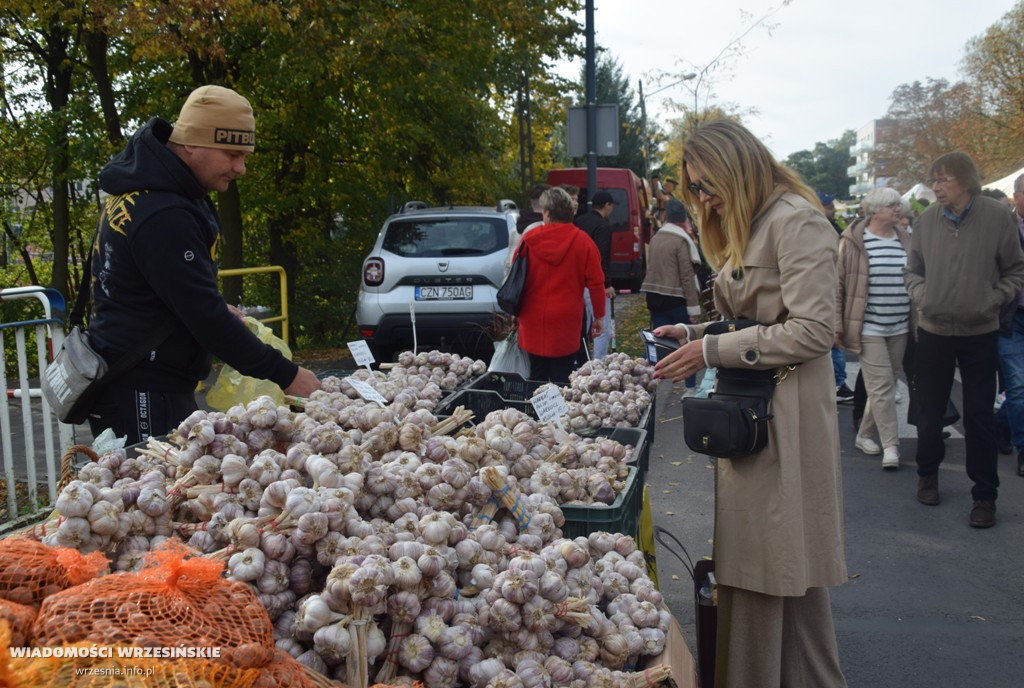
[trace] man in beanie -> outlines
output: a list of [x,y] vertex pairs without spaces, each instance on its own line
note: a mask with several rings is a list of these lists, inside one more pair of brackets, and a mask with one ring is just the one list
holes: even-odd
[[249,102],[231,89],[208,84],[190,93],[174,125],[155,116],[132,136],[124,149],[100,171],[100,188],[107,194],[92,257],[92,308],[88,332],[90,343],[112,368],[121,360],[138,361],[106,383],[89,417],[94,436],[109,427],[132,444],[170,431],[197,408],[194,392],[198,382],[209,375],[213,354],[245,375],[274,381],[289,394],[305,397],[320,386],[314,373],[287,360],[280,352],[259,340],[224,301],[219,291],[215,255],[220,232],[220,219],[208,193],[227,190],[232,181],[245,174],[245,162],[255,146],[255,121]]

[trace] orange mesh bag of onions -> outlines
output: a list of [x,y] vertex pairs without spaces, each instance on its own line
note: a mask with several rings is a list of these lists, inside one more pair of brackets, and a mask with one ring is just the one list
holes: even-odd
[[[257,669],[241,669],[196,658],[169,659],[120,657],[121,652],[130,653],[137,649],[127,646],[98,646],[92,643],[83,643],[57,648],[44,648],[55,652],[59,650],[61,656],[34,656],[12,657],[8,648],[18,646],[11,643],[10,630],[5,621],[0,620],[0,688],[110,688],[130,686],[143,686],[150,688],[254,688],[261,671]],[[41,652],[43,648],[32,648]]]
[[28,645],[31,629],[38,611],[32,607],[5,600],[0,599],[0,619],[6,620],[9,626],[10,634],[10,645],[18,647]]
[[47,596],[93,579],[108,568],[108,559],[100,552],[84,555],[74,549],[52,547],[24,537],[13,537],[0,541],[0,598],[26,605],[37,605]]
[[259,680],[255,684],[254,688],[277,688],[281,687],[296,688],[318,688],[322,686],[332,686],[336,684],[317,674],[317,677],[323,680],[315,680],[308,672],[313,670],[308,670],[284,650],[277,649],[271,662],[262,668]]
[[104,645],[133,645],[145,647],[172,647],[219,648],[219,657],[211,657],[212,661],[242,668],[262,667],[272,659],[275,649],[272,624],[266,611],[248,584],[223,579],[223,562],[198,556],[179,540],[171,539],[145,556],[142,569],[135,573],[114,573],[50,596],[43,603],[33,630],[33,643],[42,647],[88,642]]

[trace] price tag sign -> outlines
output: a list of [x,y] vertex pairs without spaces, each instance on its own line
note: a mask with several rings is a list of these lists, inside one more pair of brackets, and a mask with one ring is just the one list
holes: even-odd
[[356,391],[364,400],[377,403],[382,407],[387,406],[387,401],[375,388],[365,381],[354,379],[350,377],[348,381]]
[[365,340],[359,340],[346,343],[348,348],[353,357],[355,363],[359,366],[366,366],[369,370],[369,366],[376,361],[375,360]]
[[568,413],[568,408],[559,388],[553,385],[546,385],[534,396],[530,400],[541,422],[553,422],[561,429],[561,416]]

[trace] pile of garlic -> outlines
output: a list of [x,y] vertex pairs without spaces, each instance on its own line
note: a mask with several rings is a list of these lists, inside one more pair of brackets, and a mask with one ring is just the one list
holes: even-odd
[[[229,578],[249,583],[275,623],[280,647],[306,664],[335,677],[349,680],[354,640],[361,637],[358,654],[373,664],[372,674],[418,673],[431,688],[471,685],[518,686],[535,674],[544,685],[595,685],[609,676],[588,664],[573,665],[566,657],[549,656],[559,645],[567,655],[572,641],[586,649],[579,655],[617,669],[630,664],[639,646],[622,615],[612,631],[611,600],[644,594],[643,558],[631,545],[615,556],[617,537],[563,540],[561,504],[610,503],[626,484],[631,448],[607,439],[561,435],[516,410],[495,411],[469,431],[450,436],[466,417],[439,420],[429,411],[440,396],[439,384],[420,373],[426,362],[402,373],[408,386],[393,391],[387,408],[355,398],[331,379],[296,412],[263,397],[221,412],[195,412],[172,433],[173,444],[154,442],[137,456],[112,451],[83,469],[57,502],[59,518],[39,527],[37,534],[53,544],[109,553],[117,570],[136,570],[142,555],[168,537],[181,537],[197,550],[226,561]],[[495,508],[496,492],[481,477],[482,469],[494,470],[521,501],[526,519]],[[486,617],[495,606],[506,613],[502,620]]]
[[637,427],[644,413],[651,404],[657,384],[653,377],[653,366],[644,359],[631,357],[623,353],[613,353],[600,360],[591,360],[569,375],[569,385],[559,389],[568,406],[568,414],[562,417],[562,424],[571,431],[581,431],[606,427]]

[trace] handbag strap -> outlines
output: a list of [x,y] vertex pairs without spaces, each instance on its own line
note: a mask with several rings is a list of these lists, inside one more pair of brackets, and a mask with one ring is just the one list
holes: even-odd
[[[177,324],[173,319],[165,319],[161,325],[142,341],[138,349],[127,352],[118,359],[109,369],[104,379],[109,380],[125,372],[139,363],[146,357],[147,353],[153,350],[169,336]],[[100,215],[95,233],[91,242],[88,257],[83,266],[83,275],[74,307],[69,315],[68,321],[72,326],[85,330],[84,323],[85,310],[90,300],[93,250],[106,214],[105,206]]]
[[139,363],[145,358],[147,354],[161,344],[171,333],[176,326],[176,322],[172,319],[166,319],[151,335],[144,340],[138,349],[127,352],[110,367],[103,379],[108,380],[118,376]]

